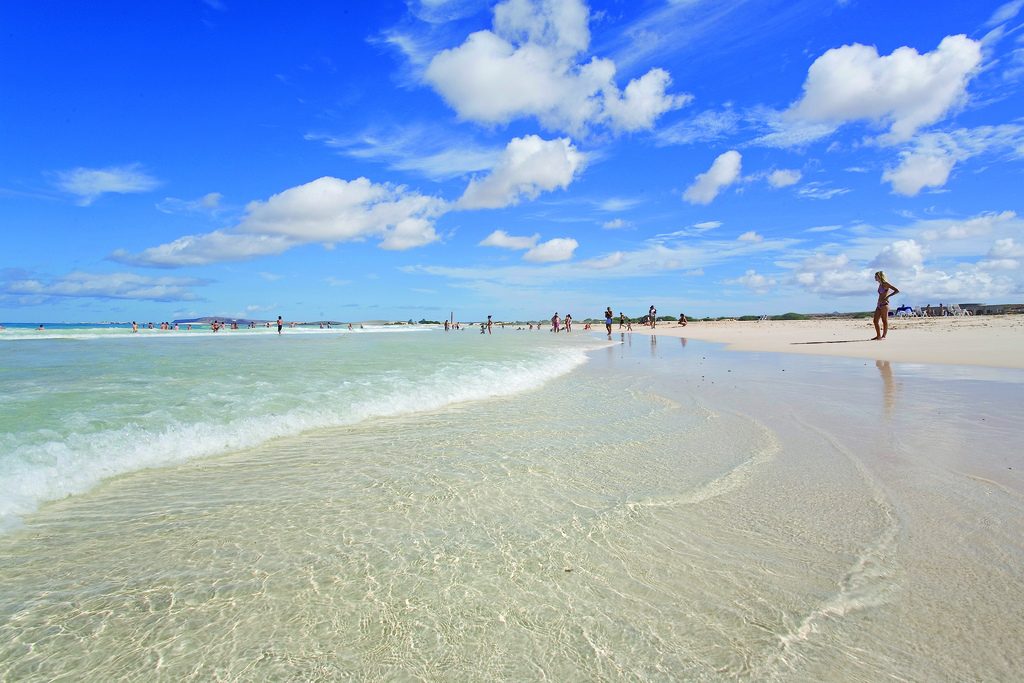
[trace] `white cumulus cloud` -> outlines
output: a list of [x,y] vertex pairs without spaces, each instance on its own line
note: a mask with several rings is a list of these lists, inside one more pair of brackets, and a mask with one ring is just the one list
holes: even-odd
[[567,188],[584,165],[587,158],[574,147],[568,139],[545,140],[534,134],[510,140],[498,164],[486,176],[472,179],[458,203],[459,208],[467,209],[488,208],[500,208],[518,203],[523,198],[533,199],[543,191]]
[[900,163],[894,167],[887,168],[882,179],[892,184],[895,193],[913,197],[926,187],[944,187],[955,165],[971,158],[995,152],[1001,152],[1016,160],[1024,157],[1024,127],[1016,124],[995,125],[916,134],[908,147],[900,152]]
[[401,186],[373,183],[364,177],[349,181],[331,177],[323,177],[274,195],[265,201],[250,201],[242,221],[232,229],[182,237],[174,241],[133,254],[120,250],[111,255],[114,260],[139,265],[169,267],[248,259],[264,255],[280,253],[300,244],[317,243],[332,245],[336,243],[378,238],[381,248],[399,250],[425,245],[438,239],[433,224],[434,219],[451,208],[442,200],[414,193]]
[[555,238],[536,245],[524,254],[523,259],[530,262],[543,263],[562,261],[569,260],[578,246],[578,242],[574,239],[570,238]]
[[725,281],[728,284],[738,284],[748,288],[758,293],[764,293],[777,284],[775,279],[758,273],[752,269],[748,269],[743,275],[737,278]]
[[730,150],[717,157],[708,171],[697,176],[693,184],[684,191],[683,198],[687,201],[694,204],[710,204],[724,188],[736,182],[740,176],[741,166],[741,155],[738,151]]
[[535,246],[540,238],[540,234],[535,234],[531,236],[513,236],[504,231],[499,229],[494,231],[478,244],[481,246],[489,246],[515,250],[524,249],[529,249]]
[[996,240],[989,252],[989,256],[993,258],[1024,258],[1024,245],[1018,244],[1012,237]]
[[927,187],[944,187],[956,160],[950,155],[940,150],[935,150],[930,152],[919,152],[905,151],[900,154],[901,160],[898,166],[886,169],[882,176],[883,181],[891,183],[894,192],[906,196],[915,196],[923,189]]
[[924,261],[924,248],[914,240],[898,240],[883,248],[871,264],[880,268],[896,268],[903,269],[922,265]]
[[764,240],[763,236],[754,231],[747,231],[740,235],[737,239],[738,241],[749,242],[761,242]]
[[798,170],[792,169],[778,169],[771,172],[767,178],[770,185],[775,188],[781,188],[793,185],[800,181],[802,177],[802,173]]
[[[919,129],[938,121],[967,100],[967,85],[978,72],[982,59],[982,43],[960,35],[945,37],[935,50],[923,54],[908,46],[898,48],[888,55],[880,55],[875,47],[861,44],[847,45],[829,50],[819,57],[809,68],[803,95],[783,116],[783,122],[810,132],[810,137],[822,137],[844,123],[865,120],[889,127],[888,140],[892,142],[907,141]],[[807,142],[796,135],[794,142]]]
[[611,60],[595,57],[582,61],[590,42],[589,11],[581,0],[506,0],[495,5],[493,29],[471,33],[462,45],[435,54],[427,67],[423,77],[463,119],[488,124],[505,123],[519,117],[536,117],[545,127],[581,134],[591,125],[602,122],[618,132],[650,128],[660,114],[684,105],[689,97],[665,93],[672,79],[666,71],[656,68],[629,82],[621,92],[614,81],[616,66]]

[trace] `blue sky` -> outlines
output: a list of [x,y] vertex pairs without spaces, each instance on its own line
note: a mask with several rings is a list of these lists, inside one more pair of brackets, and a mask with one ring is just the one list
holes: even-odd
[[557,310],[583,319],[611,307],[639,316],[653,302],[663,314],[710,315],[868,310],[874,306],[872,273],[881,268],[902,291],[895,303],[1024,301],[1024,0],[998,3],[801,0],[554,0],[262,3],[207,2],[2,3],[0,13],[0,321],[163,320],[209,314],[297,320],[417,319],[543,318]]

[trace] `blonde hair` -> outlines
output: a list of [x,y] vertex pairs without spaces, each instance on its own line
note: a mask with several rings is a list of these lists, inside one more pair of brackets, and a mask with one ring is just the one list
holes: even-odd
[[883,271],[877,271],[875,274],[875,279],[879,281],[880,282],[886,282],[886,280],[885,275]]

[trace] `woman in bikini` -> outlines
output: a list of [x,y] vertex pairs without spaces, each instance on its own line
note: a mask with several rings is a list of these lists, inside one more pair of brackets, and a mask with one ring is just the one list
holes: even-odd
[[[875,273],[874,278],[878,284],[878,299],[873,318],[873,323],[876,331],[876,335],[872,340],[880,340],[885,338],[888,330],[888,318],[889,298],[900,292],[897,288],[886,281],[883,270]],[[879,323],[881,321],[881,330]]]

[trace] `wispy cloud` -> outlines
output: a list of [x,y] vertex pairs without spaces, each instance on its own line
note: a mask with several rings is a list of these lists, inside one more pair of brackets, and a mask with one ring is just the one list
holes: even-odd
[[434,180],[443,180],[493,168],[498,162],[502,153],[501,149],[478,145],[469,139],[453,135],[443,128],[423,125],[410,125],[366,131],[353,137],[344,137],[315,133],[306,134],[305,139],[320,142],[349,157],[378,161],[395,170],[415,172]]
[[720,141],[737,133],[740,126],[741,116],[732,109],[725,109],[720,111],[710,110],[704,111],[659,130],[655,134],[656,141],[661,145],[684,145],[700,143],[705,144]]
[[815,181],[806,184],[797,190],[797,195],[804,198],[823,200],[828,200],[833,198],[850,192],[849,188],[837,188],[829,187],[829,183],[825,182]]
[[513,286],[536,287],[563,286],[568,283],[598,280],[654,277],[668,273],[694,274],[707,268],[736,261],[745,262],[759,254],[787,253],[796,247],[801,241],[791,238],[764,239],[760,241],[719,240],[697,240],[682,237],[674,241],[669,239],[651,240],[634,250],[622,250],[575,264],[557,262],[544,265],[531,265],[463,267],[420,265],[401,268],[406,272],[437,276],[459,282],[488,283],[503,287]]
[[598,202],[597,207],[599,210],[611,213],[625,211],[635,207],[641,204],[643,200],[639,198],[615,197],[611,197]]
[[222,210],[221,201],[223,197],[221,193],[211,192],[197,199],[186,200],[170,197],[165,198],[156,204],[156,208],[163,213],[174,214],[206,214],[215,215]]
[[57,187],[64,192],[77,196],[79,205],[88,206],[103,194],[124,194],[149,192],[159,186],[159,181],[142,170],[141,165],[137,164],[99,168],[90,168],[80,167],[55,173]]
[[40,297],[44,299],[57,298],[132,299],[163,302],[184,301],[198,299],[193,289],[211,282],[204,279],[172,277],[153,277],[124,272],[99,274],[76,271],[59,277],[33,276],[17,278],[0,281],[0,293],[10,295]]

